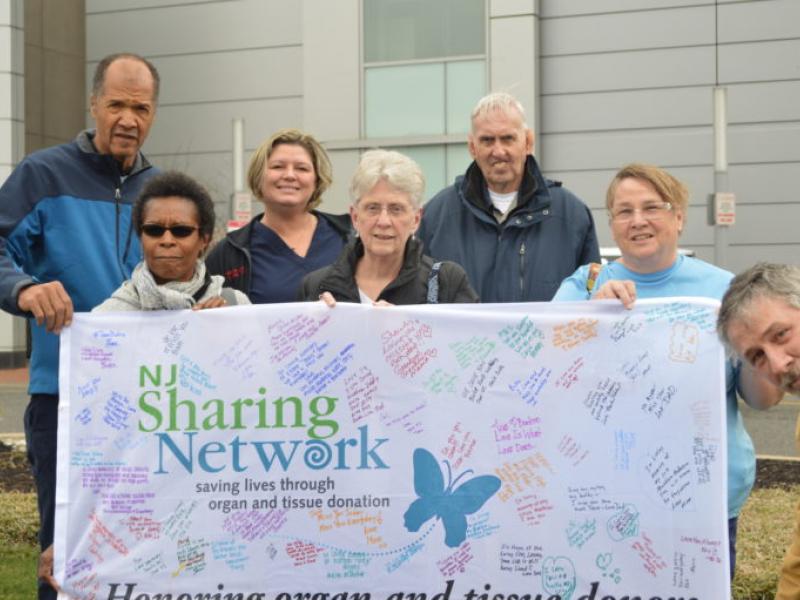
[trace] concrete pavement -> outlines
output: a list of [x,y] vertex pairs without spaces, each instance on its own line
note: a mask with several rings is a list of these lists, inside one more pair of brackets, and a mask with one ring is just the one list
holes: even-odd
[[28,376],[27,368],[0,370],[0,440],[18,447],[24,446],[23,417],[28,398],[27,392]]
[[754,410],[740,401],[739,404],[747,429],[752,437],[758,458],[772,458],[800,460],[795,442],[795,427],[800,409],[800,400],[787,395],[779,405],[766,411]]

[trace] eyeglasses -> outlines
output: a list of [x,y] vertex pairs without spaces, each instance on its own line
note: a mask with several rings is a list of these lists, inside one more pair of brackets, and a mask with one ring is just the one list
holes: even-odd
[[672,204],[668,202],[656,203],[646,205],[641,208],[624,207],[611,212],[611,220],[616,223],[627,223],[634,219],[636,213],[639,212],[646,221],[657,221],[663,219],[665,215],[673,210]]
[[406,215],[414,209],[410,205],[398,203],[392,203],[384,205],[375,202],[359,203],[359,209],[369,217],[376,217],[382,214],[385,210],[390,217],[401,217]]
[[192,235],[199,227],[187,225],[182,225],[166,226],[155,224],[142,224],[142,233],[149,237],[156,238],[160,238],[164,235],[166,231],[169,231],[174,238],[186,238]]

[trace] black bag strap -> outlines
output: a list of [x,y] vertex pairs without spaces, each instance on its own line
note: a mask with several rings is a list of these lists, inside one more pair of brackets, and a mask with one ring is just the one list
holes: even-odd
[[212,281],[211,276],[207,271],[205,277],[203,284],[192,296],[195,303],[199,302],[206,292]]
[[442,262],[438,261],[433,264],[428,277],[427,294],[426,302],[430,304],[438,304],[439,292],[439,282],[438,277]]

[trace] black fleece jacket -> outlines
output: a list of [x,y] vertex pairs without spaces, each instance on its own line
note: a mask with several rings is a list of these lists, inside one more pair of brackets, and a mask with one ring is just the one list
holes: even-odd
[[[359,238],[347,245],[334,263],[328,267],[312,272],[304,278],[299,294],[299,300],[317,300],[322,293],[326,291],[331,293],[337,301],[359,303],[360,299],[355,278],[355,270],[357,262],[364,254],[364,246]],[[411,237],[406,244],[403,264],[397,278],[387,285],[376,300],[383,300],[396,305],[423,304],[427,302],[429,277],[434,263],[430,257],[423,255],[421,243]],[[478,296],[470,285],[463,269],[456,263],[443,261],[438,274],[438,303],[471,303],[478,302]]]

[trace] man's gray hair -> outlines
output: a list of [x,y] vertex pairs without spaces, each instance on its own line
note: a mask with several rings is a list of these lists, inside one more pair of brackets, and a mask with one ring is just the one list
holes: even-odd
[[409,157],[398,152],[379,149],[375,149],[364,153],[352,178],[350,188],[350,194],[353,205],[357,204],[360,199],[374,188],[380,180],[384,180],[395,189],[408,195],[412,205],[416,210],[420,207],[424,193],[425,181],[422,171],[418,164]]
[[728,328],[732,322],[746,318],[746,314],[755,299],[764,297],[782,300],[791,306],[800,309],[800,266],[760,262],[735,277],[731,282],[729,287],[722,300],[717,322],[718,335],[725,345],[730,349],[731,345],[728,335]]
[[97,65],[93,76],[92,87],[92,96],[102,96],[106,73],[111,64],[120,59],[128,59],[142,63],[149,70],[153,83],[153,102],[157,103],[160,89],[160,76],[158,71],[154,65],[148,60],[142,56],[134,53],[126,52],[121,52],[108,55],[101,59]]
[[493,92],[480,99],[474,108],[471,114],[471,122],[473,131],[475,120],[480,117],[483,117],[492,112],[499,111],[508,116],[519,116],[523,128],[528,129],[524,108],[521,103],[509,93],[503,92]]

